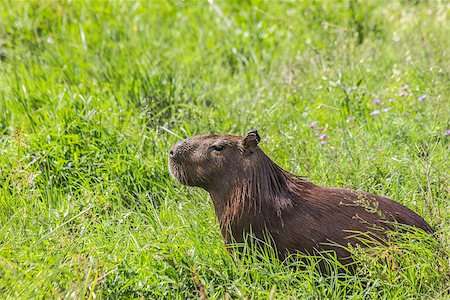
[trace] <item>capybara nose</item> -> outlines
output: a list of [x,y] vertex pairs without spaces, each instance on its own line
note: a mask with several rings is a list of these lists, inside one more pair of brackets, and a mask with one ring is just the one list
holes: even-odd
[[175,144],[170,150],[169,152],[169,156],[171,159],[175,159],[177,155],[177,149],[176,151],[177,144]]
[[181,141],[172,146],[172,147],[169,152],[169,158],[174,161],[179,161],[183,155],[184,149],[183,145],[183,141]]

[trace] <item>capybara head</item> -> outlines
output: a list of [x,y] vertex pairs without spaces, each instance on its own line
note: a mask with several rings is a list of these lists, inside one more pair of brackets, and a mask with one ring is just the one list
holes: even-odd
[[290,189],[291,178],[297,178],[278,167],[258,146],[260,139],[257,130],[251,130],[243,136],[231,135],[206,135],[196,136],[180,141],[172,147],[169,153],[169,167],[172,174],[180,183],[190,186],[195,186],[203,188],[211,194],[216,212],[221,226],[227,226],[228,222],[242,217],[244,212],[250,216],[254,216],[261,213],[264,209],[278,217],[283,209],[291,204],[288,194]]
[[256,130],[252,130],[243,136],[231,135],[205,135],[197,136],[180,141],[173,146],[169,153],[169,166],[171,174],[181,183],[185,185],[201,187],[211,192],[220,189],[225,186],[235,184],[252,163],[252,155],[256,149],[260,138]]

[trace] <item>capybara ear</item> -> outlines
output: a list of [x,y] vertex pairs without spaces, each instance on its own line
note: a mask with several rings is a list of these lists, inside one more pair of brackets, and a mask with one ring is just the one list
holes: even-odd
[[245,148],[256,147],[258,144],[260,140],[260,137],[257,131],[258,130],[251,130],[244,135],[243,140],[243,144]]

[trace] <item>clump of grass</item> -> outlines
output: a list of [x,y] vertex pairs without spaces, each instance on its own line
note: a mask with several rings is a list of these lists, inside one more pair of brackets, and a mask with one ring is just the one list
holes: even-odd
[[[193,3],[158,1],[153,3],[107,2],[37,2],[0,2],[0,296],[5,299],[32,298],[277,298],[445,298],[449,296],[449,232],[448,175],[449,119],[448,93],[449,29],[448,9],[445,3],[405,1],[334,2],[204,2]],[[388,245],[375,248],[369,252],[353,249],[360,263],[359,274],[348,273],[333,256],[306,256],[280,263],[271,252],[245,251],[243,256],[226,252],[208,194],[180,186],[168,175],[166,153],[177,139],[204,132],[243,133],[252,128],[258,128],[263,139],[261,147],[283,167],[318,184],[349,187],[384,194],[415,210],[437,229],[433,238],[416,231],[394,233]],[[324,275],[315,267],[320,262],[328,264],[330,273]]]

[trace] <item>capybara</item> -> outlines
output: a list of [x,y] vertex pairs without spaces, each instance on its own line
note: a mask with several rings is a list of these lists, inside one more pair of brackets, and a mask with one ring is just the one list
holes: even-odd
[[[350,189],[318,186],[301,177],[292,174],[282,169],[263,152],[258,145],[260,138],[255,129],[242,136],[232,135],[201,135],[181,140],[172,147],[169,154],[169,166],[171,174],[183,185],[200,187],[208,191],[212,198],[216,214],[226,243],[236,242],[243,243],[249,234],[257,240],[265,240],[268,234],[275,245],[278,255],[283,258],[290,253],[301,252],[312,255],[318,251],[331,250],[335,251],[339,260],[345,263],[351,261],[349,253],[344,246],[354,245],[362,240],[356,238],[357,233],[364,233],[367,240],[384,241],[386,229],[393,229],[395,224],[414,226],[430,233],[432,229],[423,218],[408,208],[386,197]],[[362,242],[363,247],[371,244]]]

